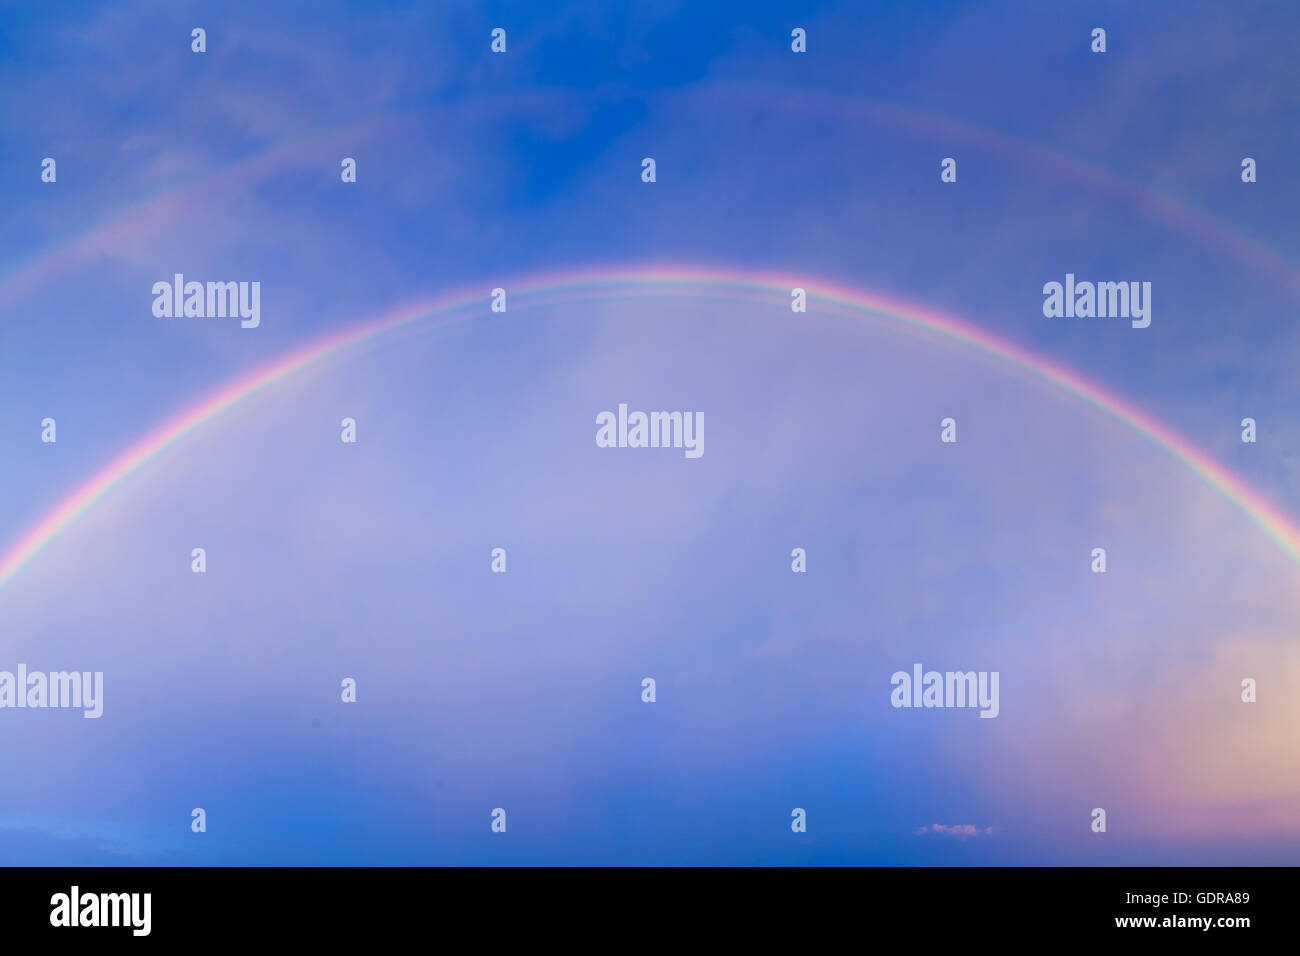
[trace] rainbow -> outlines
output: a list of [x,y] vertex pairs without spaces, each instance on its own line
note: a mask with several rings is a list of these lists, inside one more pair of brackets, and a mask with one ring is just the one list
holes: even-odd
[[[862,121],[889,126],[942,142],[958,142],[995,153],[1012,162],[1035,166],[1054,178],[1064,172],[1091,188],[1117,196],[1153,219],[1199,237],[1209,248],[1230,253],[1248,267],[1267,274],[1295,296],[1300,296],[1300,270],[1271,247],[1221,219],[1176,197],[1120,175],[1075,154],[985,126],[883,100],[843,97],[759,83],[728,82],[679,94],[683,99],[703,97],[748,99],[754,109],[765,113],[778,108],[793,114],[813,112],[842,121]],[[432,118],[445,122],[459,111],[486,111],[499,106],[536,110],[552,104],[552,96],[534,93],[522,102],[519,93],[488,95],[426,111],[400,112],[272,143],[228,165],[188,177],[171,189],[123,207],[109,217],[0,276],[0,308],[7,306],[68,270],[97,259],[119,248],[125,241],[153,231],[184,214],[192,200],[210,201],[214,192],[236,192],[272,174],[297,168],[319,173],[321,156],[348,150],[384,134]]]
[[702,91],[733,107],[736,98],[749,97],[755,110],[781,109],[796,115],[814,113],[844,123],[865,122],[892,127],[942,143],[959,143],[1003,157],[1008,163],[1039,169],[1047,181],[1068,178],[1103,194],[1110,194],[1149,219],[1196,237],[1217,254],[1226,253],[1283,286],[1291,297],[1300,297],[1300,271],[1285,256],[1245,231],[1172,194],[1120,174],[1080,155],[1076,150],[1066,150],[994,128],[892,102],[861,97],[850,98],[775,85],[746,82],[724,82]]
[[[802,287],[808,292],[810,315],[821,313],[880,324],[894,330],[967,349],[1078,398],[1142,436],[1188,468],[1239,509],[1300,566],[1300,529],[1285,513],[1171,429],[1099,385],[1062,366],[952,316],[875,293],[820,280],[688,265],[605,269],[527,277],[505,285],[516,313],[521,300],[532,305],[654,294],[752,300],[787,309],[791,288]],[[24,533],[0,558],[0,590],[7,586],[38,554],[116,487],[179,441],[242,402],[299,373],[357,349],[399,329],[443,325],[477,316],[489,317],[489,289],[485,288],[406,304],[328,336],[243,375],[155,428],[118,455]]]

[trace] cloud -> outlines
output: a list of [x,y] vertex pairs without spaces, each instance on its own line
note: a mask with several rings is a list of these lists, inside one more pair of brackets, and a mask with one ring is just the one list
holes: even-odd
[[950,825],[935,823],[923,826],[914,831],[917,836],[924,836],[932,834],[953,837],[963,840],[981,835],[986,836],[993,834],[993,826],[988,826],[981,829],[972,824]]

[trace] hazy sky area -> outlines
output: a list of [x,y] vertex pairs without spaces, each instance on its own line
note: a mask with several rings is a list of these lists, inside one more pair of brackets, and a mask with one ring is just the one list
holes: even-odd
[[[797,314],[782,290],[702,294],[632,276],[689,269],[805,277],[951,315],[1069,369],[1183,436],[1294,521],[1300,514],[1300,61],[1300,6],[1261,3],[204,3],[0,4],[0,556],[141,436],[257,368],[410,303],[457,292],[482,296],[481,309],[413,322],[267,385],[166,448],[110,491],[0,587],[0,671],[103,671],[103,713],[0,707],[0,862],[12,864],[989,864],[1300,863],[1300,561],[1196,473],[1131,428],[1030,373],[897,321],[848,321],[816,296]],[[891,707],[891,674],[919,663],[927,669],[1000,673],[1000,712]],[[595,417],[619,407],[703,412],[705,453],[597,446]],[[1070,272],[1080,280],[1151,282],[1151,321],[1045,317],[1043,287]],[[194,281],[260,281],[260,320],[155,317],[152,286],[179,273]],[[528,296],[523,276],[611,275],[600,288]],[[1090,52],[1092,28],[1107,29],[1107,53]],[[492,28],[507,30],[507,53],[489,51]],[[341,158],[356,158],[357,182],[340,181]],[[1258,182],[1241,182],[1242,157],[1257,160]],[[940,420],[952,416],[959,441],[940,442]],[[57,159],[57,183],[41,182],[42,158]],[[357,443],[339,441],[344,417],[357,420]],[[957,159],[957,182],[939,181],[944,157]],[[206,549],[207,573],[191,573],[192,548]],[[807,53],[791,52],[792,28],[807,30]],[[1242,418],[1257,420],[1258,442],[1242,443]],[[190,51],[193,27],[206,29],[207,53]],[[506,313],[488,308],[495,287],[510,295]]]

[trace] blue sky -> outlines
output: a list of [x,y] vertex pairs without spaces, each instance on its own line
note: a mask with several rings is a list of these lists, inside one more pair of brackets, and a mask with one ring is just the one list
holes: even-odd
[[[974,4],[130,4],[0,5],[0,427],[3,548],[140,435],[254,367],[402,303],[456,289],[483,289],[483,316],[376,346],[267,390],[178,444],[115,490],[0,592],[1,666],[105,671],[106,717],[0,710],[0,752],[17,774],[0,807],[0,858],[15,862],[480,863],[815,863],[1294,862],[1300,844],[1295,563],[1198,478],[1110,419],[968,352],[775,306],[634,294],[488,313],[487,292],[523,274],[673,263],[808,275],[946,311],[1080,372],[1178,430],[1291,514],[1300,514],[1296,309],[1299,302],[1297,11],[1271,4]],[[702,459],[595,447],[593,416],[618,404],[704,411],[709,445]],[[913,664],[1002,673],[1002,715],[890,709],[888,675]],[[262,325],[153,316],[151,284],[174,275],[262,282]],[[1065,276],[1153,283],[1152,324],[1044,318],[1041,287]],[[915,832],[933,823],[994,829],[970,839]],[[1264,677],[1257,705],[1236,700],[1244,676]],[[939,445],[938,420],[957,414],[959,444]],[[1110,833],[1087,831],[1093,806],[1111,812]],[[337,441],[343,415],[360,423],[355,447]],[[1112,556],[1105,577],[1087,570],[1098,543]],[[809,574],[790,573],[791,547],[808,548]],[[790,808],[809,810],[809,833],[790,834]],[[208,574],[189,573],[193,546],[208,548]],[[359,680],[357,704],[338,701],[341,677]],[[209,833],[189,833],[194,806],[209,809]],[[507,835],[487,831],[495,806],[511,814]],[[488,553],[508,549],[509,573],[490,574]],[[341,157],[357,158],[358,183],[339,182]],[[508,30],[508,53],[489,53],[490,29]],[[1242,417],[1259,421],[1259,443],[1239,441]],[[58,419],[58,443],[39,443],[43,417]],[[1259,182],[1240,182],[1241,157],[1258,160]],[[938,181],[945,156],[958,159],[957,184]],[[207,29],[208,53],[190,52],[192,27]],[[808,30],[808,53],[789,51],[794,26]],[[39,180],[44,156],[58,159],[58,183]],[[646,675],[660,682],[654,706],[638,697]],[[1095,26],[1108,30],[1108,53],[1089,52]],[[656,157],[657,182],[640,182],[642,157]]]

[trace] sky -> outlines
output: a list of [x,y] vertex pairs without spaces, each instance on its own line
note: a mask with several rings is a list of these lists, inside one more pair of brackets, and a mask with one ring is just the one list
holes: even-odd
[[[1120,3],[124,3],[0,4],[0,569],[0,670],[103,672],[103,713],[0,707],[0,861],[13,864],[929,865],[1294,864],[1300,860],[1300,558],[1158,441],[1035,373],[905,317],[937,313],[1064,369],[1178,435],[1294,526],[1300,518],[1300,299],[1298,10],[1279,4]],[[264,384],[161,445],[20,563],[11,559],[39,526],[136,443],[283,359],[397,316],[408,317]],[[999,673],[1000,713],[891,706],[891,674],[924,669]],[[1151,323],[1044,315],[1044,283],[1081,280],[1151,282]],[[596,415],[619,408],[701,412],[705,450],[598,447]],[[259,281],[261,322],[155,315],[154,282]],[[844,307],[831,288],[899,308]],[[808,289],[807,312],[790,310],[795,285]]]

